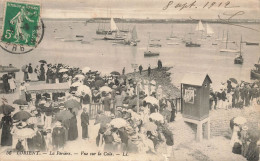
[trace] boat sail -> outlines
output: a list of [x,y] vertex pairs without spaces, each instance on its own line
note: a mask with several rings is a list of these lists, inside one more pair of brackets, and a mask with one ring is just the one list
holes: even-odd
[[171,25],[171,34],[169,38],[167,38],[167,40],[171,40],[177,38],[173,33],[173,25]]
[[138,39],[137,35],[136,26],[134,26],[131,32],[128,33],[126,39],[125,38],[124,42],[125,45],[129,45],[136,46],[137,45]]
[[115,31],[115,34],[111,36],[107,36],[107,34],[104,38],[104,40],[124,40],[125,38],[121,35],[119,30],[113,18],[111,16],[110,27],[110,31],[114,33]]
[[227,37],[225,43],[226,41],[226,48],[224,49],[220,49],[220,52],[224,52],[237,53],[240,51],[238,50],[228,49],[228,44],[229,40],[228,39],[228,31],[227,33]]
[[110,31],[115,32],[119,31],[119,30],[113,18],[111,16],[110,27]]
[[201,21],[202,20],[200,20],[195,29],[195,31],[199,32],[200,34],[201,32],[201,41],[203,39],[203,35],[205,31],[205,29]]
[[201,19],[197,25],[195,30],[198,31],[203,31],[204,33],[205,29],[201,21]]
[[207,37],[211,37],[214,33],[213,29],[212,28],[209,24],[206,24],[206,29]]
[[131,38],[133,41],[137,41],[138,39],[136,28],[136,26],[134,26],[132,31]]

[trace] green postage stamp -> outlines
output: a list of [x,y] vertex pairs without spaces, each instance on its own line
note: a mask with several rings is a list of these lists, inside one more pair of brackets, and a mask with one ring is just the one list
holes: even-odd
[[7,1],[5,6],[4,19],[3,21],[4,23],[2,34],[1,41],[4,42],[12,44],[16,44],[33,47],[37,45],[37,40],[38,34],[37,34],[40,18],[40,5],[34,4],[30,4],[18,2],[15,2]]

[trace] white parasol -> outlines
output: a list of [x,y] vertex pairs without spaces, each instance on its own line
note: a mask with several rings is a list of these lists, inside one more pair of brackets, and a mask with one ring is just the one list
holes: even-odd
[[30,128],[24,128],[20,129],[17,129],[13,135],[17,137],[18,139],[22,139],[31,138],[36,135],[36,132]]
[[151,118],[152,120],[159,121],[164,121],[164,117],[159,113],[153,113],[148,117]]
[[240,116],[238,118],[237,116],[234,120],[234,123],[238,125],[242,125],[246,123],[247,122],[246,118]]
[[63,68],[59,70],[59,73],[67,72],[69,70],[67,69]]
[[90,67],[84,67],[82,70],[83,73],[87,73],[91,70]]
[[73,78],[77,78],[82,80],[86,77],[83,75],[79,74],[77,75]]
[[148,97],[144,98],[144,102],[145,101],[149,103],[154,104],[159,106],[159,102],[156,98],[151,96],[146,96]]
[[121,118],[117,118],[113,119],[110,123],[112,125],[116,128],[118,128],[125,127],[127,124],[126,120],[125,120]]
[[104,91],[105,92],[111,92],[113,90],[111,88],[107,86],[104,86],[99,89],[101,93],[102,92]]
[[93,96],[92,95],[91,93],[92,93],[90,88],[89,87],[85,85],[82,85],[78,87],[77,92],[82,93],[82,92],[89,95],[89,96]]

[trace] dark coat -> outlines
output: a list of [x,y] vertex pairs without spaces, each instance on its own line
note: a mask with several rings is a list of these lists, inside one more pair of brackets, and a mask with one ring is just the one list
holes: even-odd
[[162,132],[165,137],[166,141],[166,143],[169,147],[170,146],[174,145],[174,141],[172,132],[168,129],[163,129],[163,131]]
[[44,107],[44,109],[43,110],[46,116],[52,116],[53,112],[54,109],[51,107]]
[[127,146],[128,142],[128,138],[129,140],[128,133],[124,130],[121,131],[120,129],[118,132],[120,136],[120,138],[123,144],[124,142]]
[[40,81],[44,81],[45,79],[45,70],[43,66],[44,65],[41,65],[40,70]]
[[88,113],[82,112],[81,115],[81,126],[88,126],[89,124],[89,117]]
[[151,68],[149,66],[148,68],[148,76],[150,76],[151,72]]
[[36,135],[32,138],[31,139],[27,139],[28,143],[28,146],[29,150],[33,151],[36,150],[45,151],[46,149],[46,143],[42,132],[37,131]]
[[97,95],[93,94],[92,96],[92,100],[93,98],[94,103],[98,103],[99,102],[101,98],[100,94],[95,94]]
[[[105,133],[106,129],[105,127],[101,127],[99,130],[98,135],[96,138],[96,145],[99,146],[100,138],[100,136],[101,138],[104,133]],[[103,137],[101,140],[102,141],[101,144],[102,146],[104,139]]]
[[82,132],[82,136],[83,140],[84,138],[88,138],[88,129],[89,121],[89,117],[88,113],[82,112],[81,116],[81,120]]
[[246,156],[247,160],[250,161],[258,161],[259,159],[259,149],[256,143],[257,142],[251,142],[249,145],[248,150]]
[[75,140],[78,136],[77,121],[75,114],[70,120],[70,124],[68,134],[68,140]]
[[82,103],[85,104],[90,104],[90,96],[86,94],[86,95],[82,97]]
[[52,136],[52,144],[57,148],[63,147],[65,145],[66,141],[65,128],[63,127],[56,127],[53,129]]
[[28,68],[28,73],[33,73],[33,69],[31,65],[29,65]]
[[10,132],[11,132],[11,127],[13,123],[13,121],[11,117],[12,116],[4,116],[4,118],[3,116],[0,124],[0,128],[2,128],[1,143],[2,146],[11,146],[12,144],[12,136]]
[[222,101],[224,101],[228,98],[226,96],[226,92],[224,91],[222,91],[221,96]]

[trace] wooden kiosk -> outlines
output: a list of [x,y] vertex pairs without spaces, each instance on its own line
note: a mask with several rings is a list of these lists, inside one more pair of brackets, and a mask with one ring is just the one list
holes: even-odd
[[182,114],[184,121],[195,124],[197,125],[197,129],[196,140],[200,142],[203,138],[203,126],[204,122],[206,124],[205,129],[205,133],[207,138],[209,139],[210,137],[210,126],[209,109],[209,105],[210,83],[213,83],[212,82],[210,78],[207,74],[189,74],[185,75],[181,83],[181,90],[182,104],[181,102],[182,108]]

